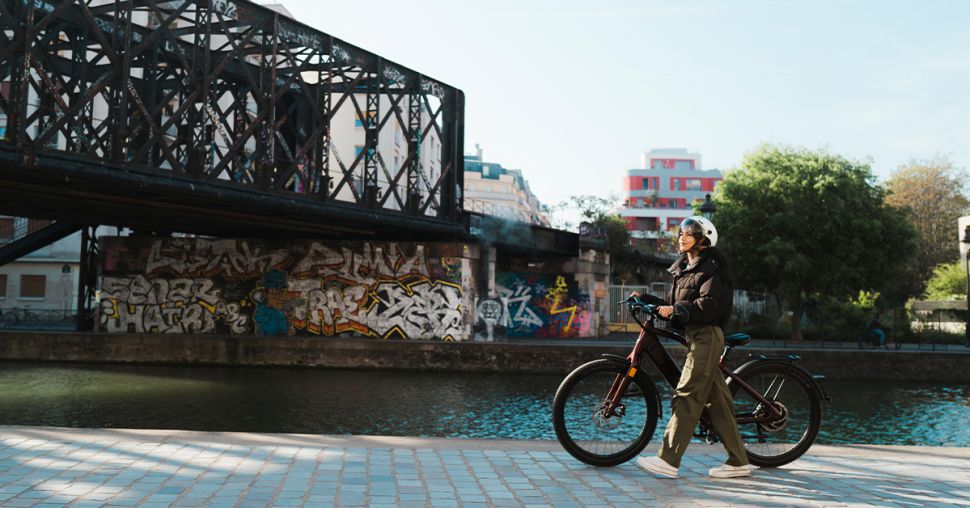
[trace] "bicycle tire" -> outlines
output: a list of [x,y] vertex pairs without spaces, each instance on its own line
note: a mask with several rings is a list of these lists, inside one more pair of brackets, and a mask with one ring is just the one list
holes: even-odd
[[[581,462],[598,467],[616,466],[635,458],[647,445],[655,432],[660,412],[660,399],[655,386],[651,379],[641,372],[634,376],[623,398],[625,415],[604,419],[599,411],[616,376],[626,375],[628,367],[614,360],[600,359],[582,365],[574,370],[563,380],[556,393],[553,404],[553,423],[557,438],[566,451]],[[611,427],[617,429],[624,426],[614,437],[599,439],[599,431]],[[593,430],[589,432],[579,428],[590,415]]]
[[[767,426],[757,423],[738,425],[750,463],[762,467],[777,467],[792,462],[804,454],[814,442],[820,432],[822,416],[822,395],[812,379],[803,371],[787,363],[773,362],[755,363],[738,374],[741,379],[768,399],[784,405],[787,418]],[[736,413],[757,412],[761,404],[737,383],[730,383]],[[789,389],[782,393],[786,384]],[[794,421],[798,426],[791,426]]]

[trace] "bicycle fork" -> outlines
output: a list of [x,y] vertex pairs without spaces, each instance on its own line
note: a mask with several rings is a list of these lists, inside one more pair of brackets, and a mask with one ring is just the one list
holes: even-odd
[[622,417],[625,413],[625,406],[621,401],[622,395],[626,390],[631,380],[636,374],[638,368],[631,364],[625,373],[617,375],[603,404],[602,415],[605,419],[614,416]]

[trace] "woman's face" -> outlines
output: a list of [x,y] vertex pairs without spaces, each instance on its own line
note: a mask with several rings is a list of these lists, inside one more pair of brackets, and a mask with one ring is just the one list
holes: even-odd
[[678,246],[678,252],[683,253],[689,252],[693,248],[696,243],[694,236],[687,231],[683,230],[679,231]]

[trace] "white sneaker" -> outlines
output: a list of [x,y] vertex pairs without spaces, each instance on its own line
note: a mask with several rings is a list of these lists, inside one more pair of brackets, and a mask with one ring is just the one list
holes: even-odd
[[751,476],[752,470],[756,467],[751,465],[735,466],[724,464],[724,465],[710,469],[708,474],[712,477],[717,478],[730,478]]
[[676,479],[678,472],[678,468],[672,466],[662,459],[656,456],[644,457],[642,456],[637,459],[637,464],[655,475],[655,477],[663,479]]

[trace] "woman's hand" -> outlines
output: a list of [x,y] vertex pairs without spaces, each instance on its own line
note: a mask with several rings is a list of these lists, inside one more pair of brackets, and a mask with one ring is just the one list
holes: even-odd
[[674,314],[674,310],[673,306],[660,306],[658,309],[658,313],[661,317],[665,319],[669,319]]

